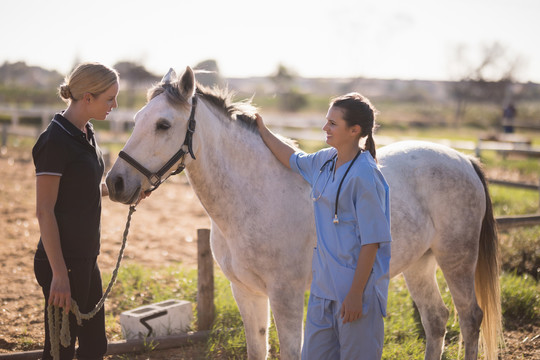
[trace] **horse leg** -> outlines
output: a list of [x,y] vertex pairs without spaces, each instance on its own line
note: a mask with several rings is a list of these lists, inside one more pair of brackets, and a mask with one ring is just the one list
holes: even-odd
[[286,289],[275,289],[270,296],[270,303],[277,329],[280,346],[280,359],[287,360],[300,359],[303,333],[302,332],[304,300],[304,286],[293,287],[289,284]]
[[444,303],[440,294],[435,275],[437,263],[430,250],[417,261],[406,269],[403,273],[411,296],[418,308],[426,336],[426,343],[425,360],[441,360],[444,343],[444,337],[446,333],[446,324],[449,317],[449,312]]
[[255,293],[241,284],[231,283],[232,292],[239,309],[244,325],[247,344],[248,359],[253,360],[266,359],[268,351],[268,335],[269,315],[268,300],[267,296]]
[[483,313],[477,303],[475,291],[475,275],[476,257],[477,251],[471,248],[465,253],[460,253],[451,259],[438,259],[439,264],[444,275],[450,291],[459,316],[460,328],[463,338],[465,350],[465,360],[477,360],[478,344],[480,329],[483,317]]

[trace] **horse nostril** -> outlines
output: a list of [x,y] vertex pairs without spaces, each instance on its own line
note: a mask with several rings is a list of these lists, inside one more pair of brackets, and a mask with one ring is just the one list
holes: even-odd
[[119,177],[116,178],[114,184],[114,189],[116,193],[120,193],[123,192],[124,188],[124,183],[123,178],[119,176]]

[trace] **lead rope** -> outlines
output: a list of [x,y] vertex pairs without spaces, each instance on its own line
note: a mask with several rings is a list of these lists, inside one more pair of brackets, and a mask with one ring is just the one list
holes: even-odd
[[[71,338],[69,326],[69,313],[62,312],[61,325],[60,322],[60,307],[49,304],[47,308],[48,316],[48,324],[50,336],[51,354],[54,360],[60,359],[60,344],[64,347],[68,347],[71,342]],[[95,316],[101,309],[105,301],[109,295],[116,280],[123,255],[127,242],[127,238],[129,231],[132,215],[135,211],[136,204],[130,206],[125,228],[121,247],[111,279],[105,292],[100,300],[96,305],[93,310],[86,314],[81,313],[75,300],[71,299],[71,311],[75,315],[78,325],[82,326],[82,320],[88,320]]]

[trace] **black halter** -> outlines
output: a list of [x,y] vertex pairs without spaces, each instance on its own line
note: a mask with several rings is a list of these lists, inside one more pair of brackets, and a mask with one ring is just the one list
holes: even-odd
[[[187,153],[189,153],[194,161],[196,159],[192,147],[192,140],[196,125],[195,114],[197,103],[197,97],[193,95],[192,102],[192,107],[190,116],[188,122],[187,130],[184,142],[178,152],[174,154],[166,164],[154,174],[129,155],[123,151],[120,151],[119,156],[121,158],[131,165],[145,176],[153,187],[149,191],[153,191],[170,176],[181,173],[185,169],[184,158]],[[177,169],[172,172],[167,178],[163,179],[162,178],[181,158],[182,160]],[[184,146],[187,146],[188,151],[184,151]]]

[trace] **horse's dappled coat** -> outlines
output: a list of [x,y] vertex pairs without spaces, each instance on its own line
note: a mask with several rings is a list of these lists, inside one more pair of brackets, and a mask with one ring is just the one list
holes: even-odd
[[[171,71],[150,94],[149,103],[137,113],[133,133],[123,150],[153,171],[159,169],[181,145],[184,139],[193,95],[199,98],[196,114],[197,127],[193,137],[193,149],[197,159],[185,158],[187,175],[194,190],[211,219],[211,240],[213,255],[229,280],[244,322],[249,358],[264,359],[267,354],[267,334],[270,304],[278,332],[281,359],[296,359],[300,357],[304,293],[311,279],[311,256],[315,241],[315,230],[309,185],[298,175],[282,166],[263,143],[251,119],[255,109],[246,103],[232,104],[229,97],[197,87],[192,70],[188,68],[179,80]],[[412,297],[419,309],[426,334],[426,359],[441,359],[448,312],[441,298],[434,275],[437,265],[442,269],[458,312],[465,345],[465,358],[471,360],[477,357],[479,328],[483,316],[491,319],[489,329],[483,333],[491,337],[489,359],[495,359],[493,336],[500,321],[497,300],[484,301],[486,295],[498,291],[498,276],[496,264],[496,231],[484,231],[494,219],[480,170],[469,158],[447,147],[422,142],[405,142],[378,149],[378,158],[391,189],[392,255],[390,266],[391,277],[403,272]],[[150,185],[146,178],[122,160],[117,160],[107,177],[111,200],[127,202]],[[484,289],[483,305],[484,315],[478,305],[475,290],[475,273],[480,274],[477,286]],[[159,129],[155,123],[164,118],[172,125],[167,130]],[[480,244],[492,252],[478,252]]]

